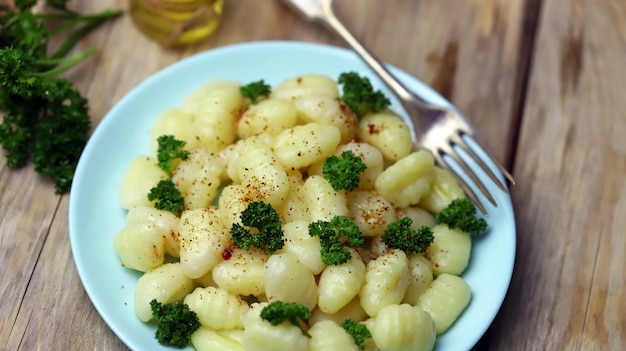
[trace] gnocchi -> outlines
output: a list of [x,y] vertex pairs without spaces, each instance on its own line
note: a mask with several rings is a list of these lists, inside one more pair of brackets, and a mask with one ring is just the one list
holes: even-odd
[[351,258],[347,263],[327,267],[319,277],[318,287],[319,293],[317,304],[321,311],[330,314],[335,313],[345,306],[357,296],[365,280],[366,272],[366,268],[358,253],[350,248]]
[[385,158],[392,161],[396,161],[408,155],[414,147],[409,128],[405,122],[401,118],[394,114],[389,112],[380,112],[382,113],[371,114],[364,116],[359,123],[358,135],[361,140],[379,149]]
[[470,302],[471,298],[471,290],[468,284],[461,277],[445,273],[440,275],[433,281],[431,285],[419,298],[416,307],[422,309],[430,314],[434,323],[436,334],[440,335],[450,327]]
[[[113,237],[114,247],[124,267],[141,272],[134,295],[135,314],[145,323],[153,319],[149,301],[169,302],[183,301],[197,316],[201,326],[190,337],[196,350],[291,351],[360,350],[356,341],[340,324],[349,319],[363,324],[372,334],[365,342],[365,350],[433,350],[437,336],[448,330],[471,301],[471,289],[461,276],[470,264],[471,234],[435,222],[435,216],[454,200],[466,196],[450,173],[436,166],[433,155],[414,146],[408,125],[392,111],[368,112],[359,120],[341,98],[337,81],[324,75],[310,74],[282,80],[268,95],[254,103],[242,97],[239,82],[213,81],[193,91],[178,108],[170,108],[157,117],[150,130],[151,154],[136,157],[126,170],[120,186],[120,206],[127,211],[126,224]],[[270,205],[279,214],[283,245],[271,253],[259,247],[235,246],[233,226],[245,227],[242,215],[251,203],[261,201]],[[329,222],[337,216],[347,217],[363,236],[364,245],[350,247],[348,238],[338,235],[339,245],[347,250],[347,262],[331,265],[321,258],[326,245],[319,236],[309,234],[312,222]],[[425,226],[432,228],[433,240],[425,252],[409,253],[388,247],[383,236],[390,224],[408,216],[413,231]],[[336,190],[323,173],[326,158],[347,152],[359,158],[367,168],[358,175],[358,186],[351,190]],[[293,302],[306,307],[312,315],[298,326],[285,322],[274,325],[261,318],[261,311],[273,301]],[[185,201],[180,213],[157,210],[146,194],[162,180],[171,179]],[[175,161],[170,175],[158,167],[156,138],[167,134],[185,142],[188,158]],[[261,234],[263,223],[251,228],[251,237]]]
[[220,260],[222,251],[228,246],[229,240],[229,236],[225,227],[221,224],[216,207],[205,208],[186,210],[181,215],[180,261],[182,267],[183,273],[192,278],[199,278],[211,270]]
[[399,250],[394,250],[379,257],[368,264],[365,279],[365,283],[359,293],[361,304],[369,316],[375,317],[382,308],[389,305],[399,304],[402,300],[411,282],[411,277],[408,266],[408,259],[405,253]]
[[380,349],[388,351],[423,351],[432,350],[436,337],[436,331],[434,322],[429,313],[418,307],[412,306],[408,304],[392,304],[381,309],[378,315],[375,319],[374,327],[372,331],[373,340]]
[[238,329],[243,328],[243,317],[247,312],[249,308],[248,304],[237,295],[232,294],[223,289],[210,286],[205,288],[199,287],[185,297],[183,301],[196,313],[202,326],[215,330],[228,329]]

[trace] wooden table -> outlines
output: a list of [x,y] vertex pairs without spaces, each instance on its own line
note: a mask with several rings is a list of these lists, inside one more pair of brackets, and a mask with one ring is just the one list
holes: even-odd
[[[626,348],[626,282],[622,272],[626,267],[626,42],[626,1],[620,0],[344,0],[337,3],[338,12],[352,31],[384,60],[407,71],[434,87],[452,102],[482,131],[498,158],[512,171],[518,183],[512,190],[518,231],[516,264],[509,293],[493,325],[475,349],[502,350],[621,350]],[[85,293],[72,260],[68,232],[68,196],[55,196],[52,183],[38,177],[30,167],[18,170],[0,169],[0,350],[122,350],[126,348],[101,319]],[[346,46],[339,38],[319,26],[307,23],[278,1],[227,0],[223,22],[215,36],[200,44],[180,51],[164,50],[135,31],[128,15],[90,34],[79,46],[100,48],[98,54],[67,74],[90,100],[94,127],[122,96],[152,73],[188,55],[228,44],[261,40],[287,39]],[[108,7],[126,8],[126,0],[75,1],[70,5],[81,12],[94,12]]]

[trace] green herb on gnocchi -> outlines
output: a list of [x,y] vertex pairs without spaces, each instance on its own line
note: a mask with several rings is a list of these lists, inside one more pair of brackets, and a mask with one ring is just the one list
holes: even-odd
[[310,338],[311,337],[307,330],[302,325],[302,323],[308,321],[312,316],[310,311],[306,306],[292,302],[274,301],[271,302],[261,310],[260,317],[264,320],[275,326],[285,322],[288,322],[299,328],[303,334]]
[[360,180],[360,174],[368,168],[361,157],[357,156],[351,151],[348,150],[343,152],[338,156],[334,155],[327,158],[324,161],[322,172],[324,177],[336,191],[345,190],[351,191],[358,188]]
[[[233,224],[230,231],[234,244],[238,247],[248,250],[253,247],[264,249],[266,254],[269,255],[282,248],[284,245],[282,222],[278,213],[270,204],[261,201],[250,203],[246,209],[241,214],[241,221],[243,226],[237,223]],[[244,226],[256,228],[257,232],[254,235],[252,231]]]
[[191,340],[191,335],[200,327],[200,323],[195,312],[189,309],[189,306],[180,301],[175,301],[163,304],[154,299],[150,303],[152,313],[157,322],[157,329],[155,333],[155,337],[160,344],[182,348],[188,346]]
[[476,215],[476,207],[471,201],[465,198],[462,198],[454,200],[436,216],[436,222],[440,224],[445,224],[452,228],[458,228],[465,232],[469,233],[472,235],[479,235],[485,232],[488,226],[486,220],[482,218],[478,218]]
[[365,324],[357,322],[353,319],[350,318],[345,320],[341,323],[341,327],[349,334],[353,337],[355,343],[361,350],[365,350],[365,345],[364,343],[366,339],[373,338],[371,333]]
[[322,220],[311,222],[308,227],[310,236],[319,237],[321,244],[321,257],[323,262],[328,265],[338,265],[348,262],[352,256],[351,252],[343,245],[343,241],[347,242],[350,246],[356,247],[362,245],[364,241],[364,237],[359,228],[348,216],[335,216],[329,221],[322,221]]
[[187,160],[190,153],[188,150],[183,150],[183,148],[186,144],[186,142],[181,140],[176,139],[173,135],[162,135],[157,138],[158,147],[157,152],[158,166],[167,173],[170,174],[174,165],[176,160]]
[[343,85],[342,96],[343,100],[357,116],[359,119],[369,112],[380,112],[387,108],[390,104],[390,100],[379,90],[374,90],[370,80],[366,77],[359,76],[356,72],[341,73],[338,79],[338,83]]
[[411,218],[407,217],[404,217],[389,224],[381,237],[382,241],[388,248],[395,249],[399,249],[403,251],[408,255],[415,253],[422,253],[426,251],[434,239],[433,233],[431,228],[427,226],[421,226],[416,230],[410,227],[413,222]]
[[[121,181],[120,206],[128,211],[125,224],[112,241],[124,267],[141,272],[135,292],[135,312],[141,321],[148,322],[157,317],[150,311],[151,301],[157,294],[163,304],[179,300],[197,315],[200,325],[188,342],[196,349],[295,351],[378,349],[389,350],[433,350],[437,336],[451,329],[471,300],[471,289],[463,277],[471,259],[473,233],[485,231],[472,206],[451,174],[437,165],[431,152],[414,147],[409,127],[372,88],[370,83],[351,72],[338,81],[324,75],[310,74],[288,78],[271,88],[262,81],[246,86],[230,81],[212,81],[192,92],[181,106],[163,111],[150,128],[152,154],[136,156]],[[345,106],[349,100],[354,104],[354,113]],[[356,111],[365,115],[357,120]]]
[[264,80],[260,80],[241,86],[240,88],[240,92],[242,96],[249,99],[252,104],[256,104],[261,97],[266,97],[270,95],[271,91],[271,86],[267,84]]
[[155,187],[151,188],[147,196],[149,201],[156,201],[153,206],[159,210],[170,211],[176,213],[181,213],[184,206],[184,198],[179,190],[171,179],[165,179],[158,182],[158,183]]

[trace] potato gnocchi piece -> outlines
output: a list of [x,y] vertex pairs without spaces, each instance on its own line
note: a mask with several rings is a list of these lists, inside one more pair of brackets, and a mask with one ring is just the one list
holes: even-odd
[[426,251],[426,255],[433,264],[433,271],[435,276],[445,273],[456,275],[462,274],[468,266],[471,253],[471,235],[459,229],[452,229],[444,224],[438,224],[432,228],[434,240]]
[[264,161],[273,162],[275,158],[271,146],[274,141],[274,137],[266,133],[264,133],[244,139],[240,139],[235,143],[230,145],[225,149],[219,151],[218,153],[222,159],[225,157],[226,169],[226,175],[230,181],[238,184],[242,182],[241,176],[243,171],[247,171],[246,166],[250,166],[240,161],[240,156],[249,149],[253,150],[259,149],[261,158],[255,162],[260,162]]
[[337,127],[340,132],[341,138],[341,143],[346,143],[354,140],[356,133],[358,123],[356,115],[350,109],[341,99],[335,97],[320,95],[306,95],[298,98],[294,100],[295,107],[299,116],[307,122],[312,122],[327,125],[331,125]]
[[242,224],[240,218],[241,214],[249,205],[249,204],[255,200],[250,193],[249,189],[245,186],[240,184],[229,184],[223,188],[218,200],[218,210],[222,224],[230,231],[233,224]]
[[120,204],[123,209],[129,209],[133,207],[146,206],[153,206],[153,202],[149,201],[147,196],[152,188],[157,186],[159,181],[167,179],[168,175],[158,167],[156,159],[146,156],[137,156],[127,168],[121,182],[120,191]]
[[415,306],[420,308],[427,312],[433,319],[437,335],[440,335],[450,328],[465,309],[471,300],[471,288],[463,278],[453,275],[444,273],[438,276],[432,283],[431,287],[424,292],[420,297],[417,304]]
[[334,323],[340,324],[347,319],[352,319],[356,321],[362,321],[368,318],[367,314],[362,307],[358,295],[347,304],[339,310],[332,314],[324,313],[317,306],[312,312],[312,316],[307,325],[312,326],[320,321],[329,320],[336,322]]
[[165,259],[165,239],[161,230],[153,223],[146,222],[142,223],[136,223],[124,226],[121,230],[117,232],[113,239],[113,243],[116,251],[121,260],[123,265],[127,268],[143,272],[145,272],[162,265]]
[[272,135],[277,135],[284,130],[295,126],[298,118],[298,113],[294,105],[290,102],[279,99],[264,100],[250,107],[242,116],[238,123],[238,134],[240,138],[245,138],[264,133]]
[[403,299],[401,303],[407,303],[411,305],[415,305],[422,293],[428,289],[432,283],[433,279],[433,272],[432,263],[422,254],[414,254],[409,257],[409,262],[408,264],[412,279]]
[[352,336],[345,331],[340,325],[330,320],[324,320],[326,321],[321,321],[312,326],[308,331],[311,336],[309,343],[309,351],[359,351],[359,350]]
[[310,216],[311,222],[320,220],[325,221],[329,221],[336,216],[349,216],[350,212],[347,206],[347,201],[345,195],[345,191],[338,192],[334,190],[328,181],[321,176],[314,175],[307,178],[304,183],[305,190]]
[[193,133],[192,142],[188,145],[189,149],[203,147],[215,152],[234,142],[237,134],[237,122],[243,112],[244,106],[244,100],[239,91],[240,84],[235,82],[225,81],[214,81],[197,90],[188,97],[181,107],[183,111],[195,116],[194,122],[192,128]]
[[212,270],[213,279],[217,286],[224,289],[230,293],[245,296],[259,296],[265,294],[265,264],[268,258],[263,251],[252,249],[248,251],[241,249],[235,248],[232,253],[231,257],[218,263]]
[[166,135],[173,135],[175,139],[185,141],[187,149],[189,146],[194,144],[192,128],[194,121],[194,116],[185,112],[178,108],[171,108],[164,111],[155,121],[150,129],[150,135],[152,143],[152,155],[157,155],[158,145],[157,139],[161,136]]
[[400,117],[388,111],[384,112],[369,114],[365,115],[359,122],[358,136],[360,141],[370,144],[378,148],[387,160],[396,161],[401,159],[409,154],[413,148],[413,143],[409,127]]
[[430,191],[425,196],[421,198],[418,205],[431,213],[437,214],[447,207],[453,200],[466,197],[465,193],[454,176],[449,170],[437,167],[434,167],[434,179]]
[[317,305],[322,312],[329,314],[334,314],[346,305],[358,295],[365,281],[366,268],[358,253],[353,248],[348,248],[352,256],[350,260],[344,264],[327,266],[319,277],[318,288],[318,298]]
[[199,148],[205,148],[213,152],[217,152],[231,144],[235,140],[237,131],[236,126],[236,120],[237,116],[233,116],[228,120],[207,114],[204,118],[197,117],[194,121],[193,128],[194,133],[192,137],[192,142],[187,145],[188,149]]
[[238,344],[243,345],[243,329],[229,329],[227,330],[217,330],[218,334],[226,338],[234,341],[240,343]]
[[350,212],[350,216],[361,231],[363,235],[372,237],[382,235],[384,231],[390,223],[394,222],[397,218],[395,209],[392,204],[383,197],[367,191],[354,191],[347,194],[348,206]]
[[320,253],[321,249],[321,245],[319,237],[313,237],[309,235],[308,228],[308,223],[310,222],[300,220],[286,223],[283,227],[285,242],[283,249],[282,249],[277,252],[284,252],[289,254],[307,267],[312,274],[317,275],[323,271],[325,267],[325,265],[322,261]]
[[420,308],[414,307],[408,304],[392,304],[381,309],[377,316],[371,333],[376,346],[385,351],[429,351],[433,349],[435,343],[436,337],[435,325],[430,315]]
[[249,308],[247,303],[241,299],[238,295],[234,295],[223,289],[210,286],[205,288],[199,287],[185,297],[183,301],[188,305],[191,310],[195,312],[202,326],[215,330],[226,329],[236,329],[243,328],[243,317],[247,312]]
[[242,343],[236,340],[229,338],[214,330],[202,326],[191,335],[191,343],[197,351],[213,351],[217,350],[240,351],[246,351],[246,350]]
[[167,303],[181,300],[194,289],[194,284],[192,279],[183,274],[181,264],[177,262],[173,263],[167,263],[152,270],[145,272],[138,280],[134,295],[134,307],[137,315],[142,321],[147,322],[153,318],[150,303],[154,298],[161,303]]
[[271,98],[291,100],[291,101],[304,96],[319,95],[332,97],[334,98],[339,97],[339,92],[337,82],[333,79],[325,75],[315,74],[306,74],[290,78],[284,80],[274,87],[271,94]]
[[227,97],[233,93],[233,88],[239,89],[240,83],[235,81],[223,80],[213,80],[195,89],[186,97],[181,105],[180,109],[184,112],[188,114],[194,115],[200,112],[206,102],[205,100],[218,99],[220,95]]
[[179,227],[180,219],[174,214],[168,211],[158,210],[150,206],[142,206],[138,207],[134,207],[128,210],[126,218],[126,226],[137,224],[149,223],[153,224],[158,231],[164,238],[164,242],[165,254],[177,258],[179,257],[180,243],[180,234]]
[[253,137],[244,140],[238,151],[239,155],[233,164],[236,175],[232,180],[236,182],[239,181],[241,185],[245,186],[249,193],[249,196],[255,201],[263,201],[270,204],[275,208],[280,206],[287,198],[290,190],[290,184],[287,173],[278,160],[271,148],[261,138]]
[[180,226],[181,235],[180,238],[180,260],[183,272],[188,276],[193,279],[201,277],[212,269],[218,263],[222,260],[222,252],[230,245],[230,236],[228,230],[224,227],[220,221],[217,208],[212,207],[184,211],[181,215]]
[[288,178],[290,185],[290,191],[285,201],[277,210],[281,216],[283,223],[298,221],[307,221],[310,219],[310,215],[303,178],[302,174],[298,170],[293,170],[288,174]]
[[250,307],[249,312],[245,315],[244,320],[243,345],[247,351],[284,351],[307,350],[309,341],[307,336],[303,334],[299,328],[287,322],[274,326],[268,322],[260,318],[261,311],[268,303],[253,303]]
[[299,125],[285,130],[276,136],[273,147],[276,157],[286,169],[299,169],[307,167],[317,162],[323,161],[327,157],[333,154],[340,142],[341,136],[339,129],[335,126],[317,123],[308,123],[304,125]]
[[405,253],[400,250],[393,250],[377,258],[369,263],[366,270],[365,283],[360,290],[359,295],[362,306],[369,316],[375,317],[381,309],[386,306],[400,303],[411,281],[411,276],[408,267],[408,259]]
[[287,253],[272,254],[268,259],[265,266],[265,294],[270,302],[274,301],[293,302],[304,305],[311,310],[316,304],[318,297],[318,290],[313,273],[303,264]]
[[214,154],[206,149],[200,148],[191,150],[187,159],[179,163],[174,172],[172,180],[183,196],[186,209],[192,209],[205,208],[210,206],[217,194],[220,184],[220,179],[223,172],[223,167]]
[[435,164],[433,155],[427,151],[421,150],[410,154],[386,168],[377,178],[375,184],[375,190],[398,208],[405,208],[409,206],[418,204],[421,198],[429,192],[434,176],[434,172]]

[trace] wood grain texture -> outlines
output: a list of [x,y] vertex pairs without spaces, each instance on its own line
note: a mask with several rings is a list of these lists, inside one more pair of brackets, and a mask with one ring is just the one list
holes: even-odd
[[[5,170],[0,171],[0,226],[1,230],[0,249],[0,289],[2,293],[2,301],[0,305],[0,337],[1,347],[14,331],[14,321],[23,310],[22,302],[31,280],[32,275],[42,249],[45,243],[54,214],[58,206],[58,197],[54,195],[53,185],[45,186],[33,171],[26,169],[14,171]],[[53,191],[42,192],[41,188],[48,188]],[[4,156],[0,161],[4,163]]]
[[518,254],[514,276],[507,300],[489,335],[490,349],[541,350],[620,350],[626,345],[626,297],[623,272],[626,267],[625,205],[626,199],[626,126],[624,91],[626,76],[623,64],[626,53],[626,4],[622,1],[574,1],[546,0],[543,6],[538,38],[514,171],[519,184],[514,190],[513,196],[518,222]]
[[8,350],[100,350],[125,349],[123,343],[113,333],[100,317],[83,289],[72,259],[67,228],[68,198],[64,197],[60,204],[44,246],[36,265],[22,304],[19,314],[6,348]]

